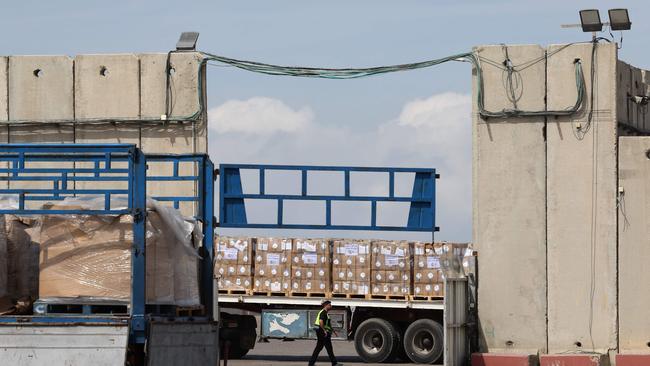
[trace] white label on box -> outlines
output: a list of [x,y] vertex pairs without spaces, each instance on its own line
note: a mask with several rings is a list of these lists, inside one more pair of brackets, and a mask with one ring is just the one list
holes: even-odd
[[383,255],[391,255],[392,253],[391,248],[386,246],[382,246],[380,252]]
[[402,248],[396,248],[395,251],[395,256],[404,257],[405,255],[404,249]]
[[223,252],[223,258],[226,260],[237,260],[238,251],[234,248],[226,248]]
[[349,256],[357,256],[359,253],[359,247],[357,244],[351,243],[346,243],[345,246],[345,254]]
[[268,254],[267,255],[267,265],[276,266],[280,264],[280,255],[275,253],[270,253]]
[[359,246],[359,254],[364,255],[368,254],[369,253],[368,246],[367,244],[363,244]]
[[302,242],[302,248],[304,251],[311,252],[316,252],[316,244],[311,242]]
[[263,251],[267,251],[268,249],[268,243],[258,243],[257,248],[259,250]]
[[399,258],[395,256],[391,255],[386,255],[385,258],[385,265],[390,267],[391,266],[397,266],[399,262]]
[[315,254],[310,254],[307,253],[303,254],[303,263],[306,264],[317,264],[317,260],[318,256],[314,253]]
[[282,243],[282,250],[288,250],[288,251],[292,250],[292,243],[291,241],[283,240]]
[[427,259],[427,268],[440,268],[440,261],[439,257],[432,256],[428,256]]
[[271,291],[281,291],[281,284],[278,282],[272,282],[270,285]]

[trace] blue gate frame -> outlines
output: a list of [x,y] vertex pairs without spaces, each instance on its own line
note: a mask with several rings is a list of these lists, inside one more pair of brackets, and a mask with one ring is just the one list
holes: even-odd
[[[366,230],[432,232],[439,230],[435,225],[435,198],[437,173],[435,169],[415,168],[346,167],[326,166],[257,165],[251,164],[221,164],[219,170],[220,185],[219,226],[226,228],[310,229],[327,230]],[[288,224],[283,221],[284,202],[288,200],[308,200],[325,202],[325,224]],[[371,202],[370,225],[332,225],[332,202],[349,201]],[[350,176],[352,172],[388,173],[388,196],[368,196],[351,194]],[[340,195],[314,195],[308,193],[308,175],[309,171],[342,172],[344,181],[344,193]],[[267,194],[265,187],[265,171],[298,171],[301,175],[301,194]],[[385,226],[377,225],[377,204],[381,202],[406,202],[410,203],[407,226]],[[272,224],[248,223],[245,205],[246,198],[277,201],[277,222]],[[411,197],[395,196],[395,177],[396,173],[414,173],[415,177]],[[250,170],[257,171],[259,176],[259,193],[244,193],[242,187],[241,170]]]
[[[214,236],[214,166],[206,154],[180,155],[155,154],[146,156],[133,144],[0,144],[0,181],[8,181],[9,188],[0,188],[0,195],[17,196],[17,207],[0,209],[0,214],[29,215],[49,214],[60,215],[118,215],[125,214],[133,216],[132,279],[130,325],[130,339],[132,343],[144,343],[146,335],[146,268],[145,257],[147,181],[195,181],[199,194],[190,196],[161,196],[152,198],[171,202],[178,209],[180,202],[196,202],[197,208],[195,218],[201,222],[204,236],[203,243],[201,289],[202,302],[211,316],[212,306],[212,259]],[[68,197],[81,195],[104,196],[104,209],[82,210],[72,207],[58,206],[52,209],[30,208],[30,203],[60,201]],[[104,316],[33,316],[28,321],[39,323],[125,323],[123,318]],[[147,161],[152,162],[167,162],[173,165],[173,173],[169,176],[147,176]],[[76,182],[110,182],[123,185],[125,181],[127,188],[95,188],[83,189],[75,187]],[[37,188],[11,187],[11,182],[22,182],[50,183],[52,188]],[[195,174],[189,175],[178,174],[181,161],[195,163]],[[111,208],[111,199],[117,196],[125,196],[128,207]],[[0,322],[7,323],[27,321],[22,317],[0,316]],[[41,163],[32,168],[33,163]]]

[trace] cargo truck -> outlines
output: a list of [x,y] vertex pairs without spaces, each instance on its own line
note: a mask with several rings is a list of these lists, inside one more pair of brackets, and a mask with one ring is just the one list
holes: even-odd
[[[435,184],[439,177],[434,169],[384,168],[321,166],[253,165],[222,164],[219,168],[220,189],[219,204],[220,220],[218,228],[308,230],[347,230],[417,232],[435,233]],[[432,297],[418,299],[413,296],[375,296],[370,292],[353,294],[335,293],[315,290],[315,294],[306,292],[299,295],[283,290],[267,293],[219,291],[219,304],[224,333],[231,339],[229,353],[230,358],[243,357],[253,346],[258,337],[266,339],[315,339],[312,325],[322,300],[326,297],[331,300],[334,308],[331,315],[340,340],[353,340],[358,355],[366,362],[387,362],[397,359],[429,364],[441,360],[444,348],[444,300]],[[296,201],[321,202],[325,212],[323,223],[318,224],[288,223],[284,218],[288,213],[285,207]],[[340,202],[366,202],[370,208],[366,224],[346,224],[333,214],[333,206]],[[408,205],[408,215],[403,226],[378,225],[378,209],[382,204],[400,202]],[[293,194],[267,193],[265,176],[270,172],[298,177],[300,192]],[[272,222],[253,222],[247,219],[245,200],[264,200],[272,202],[278,210]],[[389,190],[386,195],[370,195],[363,188],[353,186],[354,175],[367,173],[384,175]],[[339,177],[341,190],[336,194],[313,193],[313,184],[323,172]],[[409,196],[397,196],[395,186],[396,177],[410,175],[413,179],[413,189]],[[245,192],[242,182],[242,173],[257,181],[255,193]],[[259,313],[261,322],[258,335],[256,320],[252,315],[242,315],[242,311]]]

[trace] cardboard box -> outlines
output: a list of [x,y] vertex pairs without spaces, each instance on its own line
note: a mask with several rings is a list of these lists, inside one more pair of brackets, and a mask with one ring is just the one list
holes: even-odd
[[[133,239],[132,217],[127,215],[113,216],[97,216],[93,215],[73,216],[48,215],[41,217],[38,225],[27,230],[32,240],[40,244],[39,273],[39,295],[40,299],[55,298],[75,298],[129,300],[131,290],[131,251]],[[198,256],[191,240],[180,242],[169,221],[156,211],[148,211],[146,244],[147,302],[153,304],[200,305],[198,283]]]
[[257,238],[254,242],[254,264],[253,291],[258,292],[287,292],[291,291],[291,261],[291,257],[293,246],[293,239],[273,238]]
[[411,246],[409,242],[403,241],[373,241],[371,247],[372,254],[371,259],[371,291],[373,295],[398,296],[409,296],[411,288]]
[[217,240],[215,255],[215,276],[218,278],[219,290],[227,290],[248,291],[252,289],[253,278],[252,267],[253,260],[252,255],[253,239],[248,237],[235,237],[219,236]]
[[330,291],[330,245],[327,239],[295,239],[291,257],[291,292],[308,293],[326,293]]
[[371,264],[370,241],[364,240],[333,240],[332,245],[332,293],[337,294],[366,295],[370,293],[371,269]]

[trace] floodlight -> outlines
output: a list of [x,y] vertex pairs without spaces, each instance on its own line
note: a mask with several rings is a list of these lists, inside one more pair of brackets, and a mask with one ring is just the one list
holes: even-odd
[[602,31],[603,24],[600,18],[598,9],[588,9],[579,11],[581,20],[581,24],[583,32],[598,32]]
[[612,31],[623,30],[627,30],[631,29],[631,24],[628,13],[628,9],[619,8],[621,9],[608,9],[610,23],[610,27]]
[[194,51],[196,48],[196,44],[199,36],[199,32],[183,32],[180,37],[176,45],[176,50],[181,51]]

